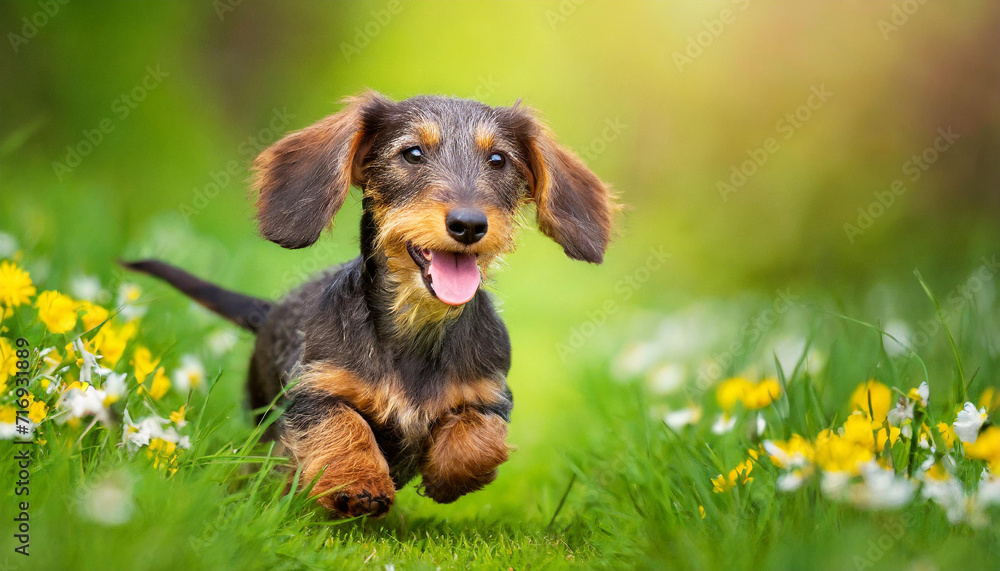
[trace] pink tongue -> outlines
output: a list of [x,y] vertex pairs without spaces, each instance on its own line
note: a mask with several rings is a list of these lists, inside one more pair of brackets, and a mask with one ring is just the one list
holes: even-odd
[[429,271],[431,282],[435,295],[443,302],[450,305],[461,305],[472,299],[480,285],[480,273],[474,255],[432,250],[431,261]]

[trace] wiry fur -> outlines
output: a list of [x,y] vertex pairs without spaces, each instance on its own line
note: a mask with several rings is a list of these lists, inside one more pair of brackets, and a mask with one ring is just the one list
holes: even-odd
[[[425,493],[438,502],[450,502],[491,482],[509,453],[505,440],[513,400],[505,382],[511,359],[508,333],[482,287],[461,307],[440,302],[406,245],[474,256],[484,281],[501,257],[514,249],[519,208],[529,200],[536,204],[539,227],[574,258],[599,263],[609,242],[613,204],[609,189],[572,154],[558,145],[530,113],[521,107],[493,108],[474,101],[422,96],[396,103],[372,92],[350,100],[343,111],[289,135],[262,153],[254,163],[259,227],[263,236],[287,248],[308,247],[331,221],[353,184],[362,187],[361,256],[317,276],[275,304],[225,291],[159,262],[143,262],[133,268],[165,278],[207,307],[258,333],[247,384],[252,407],[261,410],[288,393],[288,406],[279,422],[281,439],[302,469],[303,484],[319,476],[313,491],[323,505],[340,516],[379,515],[389,508],[395,491],[421,472]],[[489,222],[486,235],[471,245],[452,236],[445,223],[450,210],[477,210]],[[403,160],[403,151],[418,145],[425,157],[416,163]],[[505,157],[499,166],[491,158],[494,153]],[[258,321],[246,321],[254,310]]]

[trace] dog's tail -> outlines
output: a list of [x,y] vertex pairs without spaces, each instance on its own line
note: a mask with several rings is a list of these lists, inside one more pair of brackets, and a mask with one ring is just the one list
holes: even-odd
[[200,279],[176,267],[160,261],[150,259],[146,260],[128,261],[120,260],[119,263],[125,268],[162,279],[203,306],[215,313],[244,328],[254,332],[261,326],[273,307],[272,302],[227,290]]

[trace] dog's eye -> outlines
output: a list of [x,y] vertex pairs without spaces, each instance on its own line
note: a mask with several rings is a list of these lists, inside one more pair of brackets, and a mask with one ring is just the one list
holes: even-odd
[[501,153],[494,153],[489,156],[488,162],[489,166],[496,169],[502,168],[505,164],[506,160],[504,155]]
[[411,164],[417,164],[423,162],[423,156],[422,151],[419,147],[415,146],[406,149],[402,151],[402,155],[405,161]]

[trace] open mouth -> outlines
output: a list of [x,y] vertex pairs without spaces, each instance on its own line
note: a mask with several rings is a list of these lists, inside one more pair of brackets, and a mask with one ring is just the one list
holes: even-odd
[[406,250],[419,268],[425,285],[432,295],[444,303],[455,306],[462,305],[473,298],[481,282],[481,276],[475,254],[469,254],[421,248],[408,241]]

